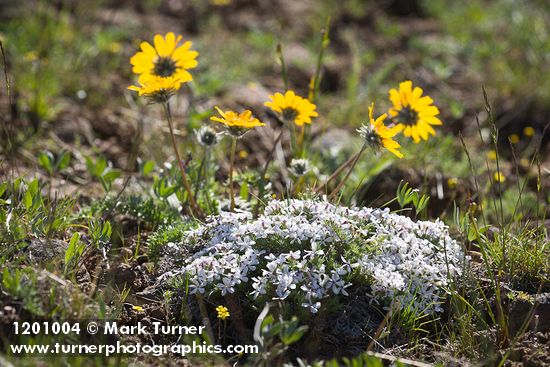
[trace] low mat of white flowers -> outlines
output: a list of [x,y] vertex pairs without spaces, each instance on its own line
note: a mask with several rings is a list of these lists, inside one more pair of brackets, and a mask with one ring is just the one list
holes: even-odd
[[441,304],[448,287],[454,278],[461,274],[466,258],[459,244],[449,236],[448,229],[442,222],[414,221],[407,217],[390,213],[388,209],[354,208],[339,207],[320,200],[288,200],[271,202],[266,208],[264,214],[255,219],[247,212],[225,212],[210,218],[207,223],[185,233],[180,243],[172,245],[191,251],[191,255],[182,257],[183,267],[165,274],[169,276],[187,276],[189,293],[219,293],[223,295],[236,292],[258,301],[275,300],[287,300],[298,303],[314,313],[319,310],[324,299],[331,297],[346,297],[348,288],[357,284],[368,285],[370,290],[366,297],[383,306],[412,307],[427,313],[442,311]]

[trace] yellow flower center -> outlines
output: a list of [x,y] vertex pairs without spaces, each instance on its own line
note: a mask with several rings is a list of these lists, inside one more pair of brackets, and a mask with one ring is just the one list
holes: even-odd
[[282,116],[285,121],[291,121],[295,119],[298,115],[298,111],[295,109],[291,107],[287,107],[282,110]]
[[154,67],[153,72],[155,75],[163,77],[167,77],[172,76],[175,72],[177,68],[175,61],[169,57],[159,57],[155,63],[154,62]]
[[368,125],[363,125],[361,129],[359,131],[361,137],[363,138],[367,145],[368,145],[372,148],[376,149],[380,148],[382,144],[381,139],[380,137],[372,126]]
[[418,112],[410,106],[405,106],[400,110],[398,112],[397,118],[398,122],[411,126],[416,124],[418,120]]

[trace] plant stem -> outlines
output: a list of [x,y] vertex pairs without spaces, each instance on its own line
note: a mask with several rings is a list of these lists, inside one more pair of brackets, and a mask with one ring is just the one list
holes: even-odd
[[333,180],[347,167],[357,158],[358,154],[357,152],[356,154],[352,155],[349,159],[337,168],[331,175],[321,186],[314,190],[316,194],[320,194],[323,190],[327,188],[328,184]]
[[299,158],[306,158],[306,154],[307,150],[305,146],[306,134],[305,129],[306,131],[306,125],[304,124],[300,126],[300,130],[298,140],[298,144],[300,148],[298,155]]
[[207,155],[208,151],[206,147],[203,150],[203,155],[202,160],[200,164],[198,173],[194,188],[195,194],[195,199],[198,200],[200,192],[201,187],[201,183],[203,170],[205,170],[205,163],[207,159]]
[[199,218],[203,218],[203,214],[200,209],[197,205],[195,201],[194,196],[189,185],[185,171],[185,166],[182,160],[178,150],[174,132],[173,128],[172,117],[170,106],[167,100],[163,105],[166,117],[168,123],[173,147],[179,166],[181,174],[183,184],[189,198],[192,213]]
[[279,59],[281,63],[281,70],[284,86],[285,92],[287,91],[289,87],[287,70],[282,49],[282,44],[279,42],[277,46],[277,53],[279,57]]
[[343,186],[351,174],[351,173],[355,167],[360,157],[364,151],[367,145],[366,146],[366,142],[361,148],[352,164],[351,165],[346,175],[333,191],[329,194],[328,198],[329,200],[333,198],[340,190]]
[[230,162],[230,172],[229,176],[230,196],[231,203],[230,206],[230,211],[233,211],[235,207],[235,197],[233,183],[233,179],[234,163],[235,159],[236,149],[237,138],[233,136],[232,137],[231,153]]
[[264,166],[262,170],[261,176],[262,181],[265,181],[265,179],[269,165],[272,161],[271,157],[273,157],[275,151],[278,144],[282,137],[284,130],[282,128],[279,134],[275,140],[272,148],[268,155],[268,157]]
[[293,192],[293,196],[295,196],[299,193],[301,192],[301,188],[305,178],[303,177],[305,176],[300,176],[296,181],[294,185]]
[[296,126],[293,121],[285,121],[284,124],[288,126],[290,126],[291,134],[291,147],[292,157],[299,157],[300,153],[298,146],[296,137],[297,133],[296,130]]
[[256,218],[258,214],[261,202],[261,198],[263,198],[265,192],[264,187],[266,183],[266,176],[268,169],[270,163],[271,163],[272,159],[271,159],[274,155],[274,153],[278,144],[281,139],[284,132],[282,128],[274,142],[273,146],[268,155],[260,176],[260,191],[258,200],[256,205],[254,209],[254,218]]
[[315,73],[310,80],[308,98],[313,104],[315,100],[318,92],[321,76],[321,72],[323,61],[324,53],[330,42],[329,32],[330,28],[330,15],[326,19],[325,28],[321,32],[321,47],[318,55]]

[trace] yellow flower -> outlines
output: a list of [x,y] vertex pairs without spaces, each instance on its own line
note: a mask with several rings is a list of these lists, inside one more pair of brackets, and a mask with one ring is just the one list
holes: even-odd
[[447,186],[451,189],[452,189],[456,188],[458,183],[458,179],[456,178],[448,178],[447,182]]
[[143,313],[144,312],[144,308],[140,306],[135,305],[131,308],[135,311],[139,313]]
[[230,134],[234,136],[240,136],[244,134],[248,130],[258,126],[262,126],[266,125],[256,118],[252,116],[252,112],[249,110],[239,113],[232,111],[223,111],[219,108],[215,107],[221,117],[213,116],[210,119],[214,121],[222,123],[227,127]]
[[35,51],[34,50],[27,52],[24,56],[24,58],[28,61],[34,61],[38,59],[38,53]]
[[309,101],[309,100],[296,95],[294,91],[290,90],[283,94],[279,93],[269,96],[272,101],[265,102],[264,105],[270,108],[279,115],[284,122],[288,122],[293,121],[296,125],[301,126],[304,124],[311,124],[311,118],[319,116],[315,110],[317,106]]
[[238,152],[239,158],[244,159],[248,157],[248,152],[245,150],[241,150]]
[[154,48],[149,42],[142,42],[140,45],[141,50],[131,57],[130,62],[133,66],[132,72],[139,75],[139,80],[140,84],[145,84],[158,77],[172,77],[177,80],[176,89],[179,89],[182,83],[193,80],[192,75],[186,70],[194,68],[198,65],[197,58],[198,52],[190,49],[192,43],[189,41],[184,42],[181,46],[178,45],[182,38],[181,36],[176,37],[173,32],[168,32],[165,37],[158,34],[154,36]]
[[495,161],[497,158],[497,152],[495,150],[491,150],[487,152],[487,158],[490,160]]
[[533,128],[534,127],[528,126],[523,129],[524,136],[531,137],[535,135],[535,129]]
[[419,143],[421,139],[427,140],[430,134],[435,136],[435,131],[431,125],[442,125],[441,120],[437,117],[439,110],[433,103],[433,99],[427,95],[422,98],[423,90],[419,87],[412,88],[412,81],[405,81],[399,84],[399,90],[393,88],[389,92],[389,98],[393,105],[388,112],[392,118],[403,130],[404,135],[413,139],[415,143]]
[[175,77],[155,77],[150,79],[146,82],[140,82],[141,86],[129,86],[128,89],[138,92],[139,96],[145,96],[151,99],[152,101],[160,103],[165,102],[173,95],[177,92],[177,91],[183,80]]
[[225,306],[219,305],[221,306],[216,307],[217,315],[218,318],[222,320],[224,320],[231,316],[230,315],[229,311]]
[[509,139],[512,144],[516,144],[519,143],[520,139],[519,135],[515,134],[511,134],[509,137]]
[[357,131],[367,144],[374,148],[384,147],[398,157],[403,159],[403,154],[398,150],[401,145],[392,138],[401,131],[401,127],[397,126],[390,128],[384,125],[384,122],[387,117],[387,114],[383,114],[375,120],[373,117],[374,102],[369,108],[369,115],[370,125],[364,125],[359,129]]
[[494,174],[494,178],[495,182],[499,182],[501,183],[505,181],[506,179],[504,175],[500,172],[495,172]]

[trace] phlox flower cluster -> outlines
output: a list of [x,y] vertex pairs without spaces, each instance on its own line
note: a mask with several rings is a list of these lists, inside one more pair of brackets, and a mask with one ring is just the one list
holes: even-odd
[[183,259],[183,268],[170,273],[188,276],[190,293],[244,293],[254,299],[283,300],[289,298],[316,313],[326,297],[347,296],[353,281],[369,285],[372,292],[365,295],[373,302],[387,306],[390,301],[399,306],[414,303],[417,308],[426,312],[441,311],[440,302],[445,290],[452,278],[460,274],[464,258],[461,248],[449,235],[446,226],[441,222],[415,222],[408,218],[378,209],[337,207],[325,201],[294,199],[270,202],[262,215],[254,220],[249,212],[225,212],[210,218],[207,223],[185,233],[179,246],[194,254]]

